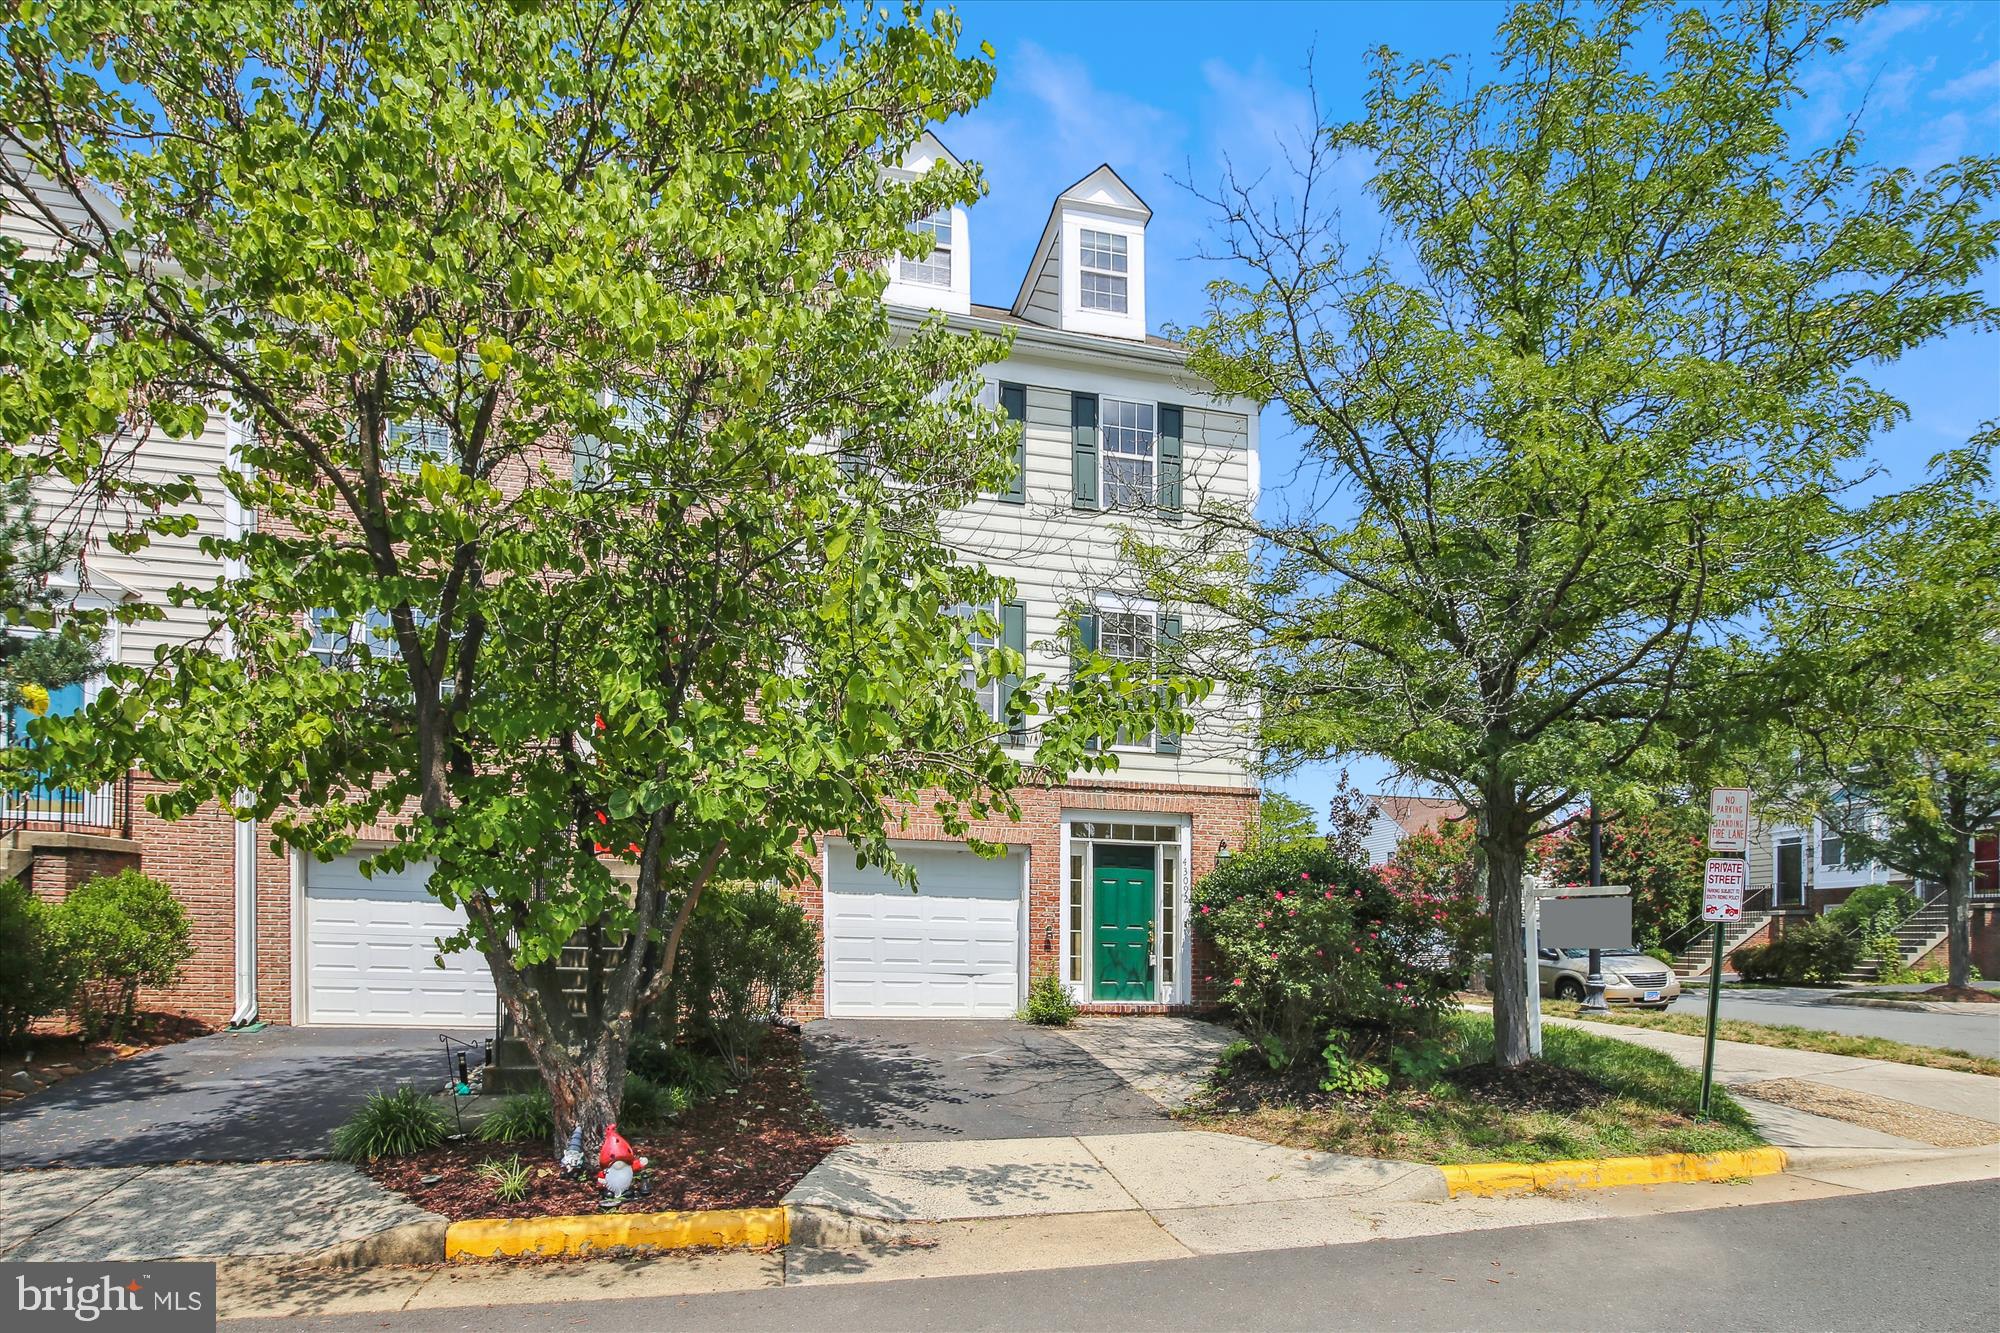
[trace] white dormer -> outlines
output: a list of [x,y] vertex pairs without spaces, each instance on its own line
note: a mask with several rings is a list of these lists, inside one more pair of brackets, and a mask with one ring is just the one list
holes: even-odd
[[[955,205],[914,224],[914,228],[931,234],[937,243],[929,256],[920,259],[900,258],[893,261],[884,298],[893,305],[932,309],[963,315],[970,313],[970,249],[966,209]],[[931,133],[926,132],[898,166],[886,172],[892,180],[916,180],[941,163],[956,167],[963,165]]]
[[1064,191],[1057,199],[1012,309],[1017,317],[1059,329],[1139,340],[1145,338],[1145,231],[1152,212],[1145,202],[1106,164]]

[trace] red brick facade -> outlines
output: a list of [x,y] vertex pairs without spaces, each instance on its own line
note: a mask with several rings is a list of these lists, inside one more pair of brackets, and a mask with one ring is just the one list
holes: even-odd
[[[175,822],[162,821],[143,806],[145,796],[163,788],[143,775],[134,781],[130,840],[74,834],[60,850],[38,850],[29,879],[36,892],[55,899],[89,877],[135,865],[171,886],[189,915],[196,951],[177,987],[141,995],[142,1008],[183,1014],[220,1027],[235,1009],[235,823],[213,805]],[[1058,969],[1060,957],[1063,815],[1090,812],[1188,818],[1190,825],[1188,884],[1212,869],[1220,843],[1242,846],[1257,810],[1255,789],[1096,780],[1019,792],[1020,822],[996,819],[977,822],[972,831],[977,836],[1025,850],[1028,855],[1030,976]],[[257,983],[260,1019],[274,1023],[291,1023],[295,924],[290,857],[273,854],[261,828],[257,848]],[[899,810],[898,840],[949,840],[933,812],[921,804]],[[1192,971],[1194,1009],[1210,1006],[1215,996],[1198,953]],[[1093,1012],[1168,1013],[1164,1005],[1092,1006]],[[802,896],[816,924],[823,918],[823,895],[815,885]],[[823,1013],[824,994],[817,992],[801,1016]]]
[[[1062,833],[1063,815],[1099,812],[1166,818],[1184,816],[1190,821],[1188,884],[1212,870],[1221,843],[1242,847],[1257,812],[1258,794],[1254,788],[1151,784],[1106,779],[1080,781],[1060,787],[1025,789],[1015,793],[1022,812],[1019,822],[997,819],[974,822],[972,836],[1026,850],[1028,857],[1028,944],[1030,977],[1055,971],[1060,967],[1063,881]],[[1199,949],[1192,965],[1192,1005],[1087,1005],[1086,1012],[1130,1014],[1209,1009],[1216,997]],[[952,841],[926,803],[899,808],[900,822],[891,835],[900,841]],[[815,884],[801,896],[809,915],[824,929],[823,889]],[[824,977],[810,1004],[799,1007],[799,1017],[816,1017],[824,1014]]]

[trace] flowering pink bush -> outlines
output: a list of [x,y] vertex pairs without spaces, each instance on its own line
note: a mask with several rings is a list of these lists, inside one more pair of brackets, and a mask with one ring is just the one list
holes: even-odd
[[1455,977],[1425,963],[1436,928],[1428,902],[1392,893],[1376,874],[1320,846],[1293,846],[1231,857],[1193,887],[1196,930],[1214,945],[1224,980],[1222,1002],[1275,1064],[1318,1060],[1331,1038],[1354,1051],[1381,1050],[1428,1033],[1451,1001]]

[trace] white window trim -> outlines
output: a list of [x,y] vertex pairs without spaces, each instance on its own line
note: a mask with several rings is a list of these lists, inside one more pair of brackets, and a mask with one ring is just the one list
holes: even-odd
[[[1116,395],[1098,394],[1098,460],[1100,505],[1103,510],[1121,510],[1125,512],[1151,512],[1158,507],[1159,477],[1159,410],[1156,402]],[[1113,404],[1142,410],[1151,420],[1146,428],[1147,452],[1143,455],[1112,450],[1109,444],[1111,408]],[[1114,460],[1136,461],[1142,458],[1147,464],[1150,481],[1143,499],[1136,504],[1128,500],[1113,500],[1111,470]],[[1138,427],[1120,426],[1116,429],[1138,431]]]
[[[1131,240],[1125,233],[1094,227],[1080,227],[1078,233],[1078,304],[1081,309],[1096,314],[1121,317],[1129,316],[1131,308]],[[1091,304],[1083,278],[1088,276],[1117,280],[1120,284],[1121,302],[1118,306]],[[1124,261],[1124,268],[1110,268],[1088,261],[1086,251],[1099,248],[1111,251]],[[1089,238],[1099,238],[1101,245]]]
[[[947,208],[911,223],[910,230],[915,233],[931,235],[934,243],[930,253],[923,257],[898,256],[897,278],[902,283],[948,291],[952,289],[955,274],[954,259],[957,230],[955,226],[954,210]],[[935,275],[940,267],[942,271],[942,277]]]
[[[1146,614],[1152,620],[1152,662],[1158,661],[1161,609],[1158,602],[1150,599],[1120,594],[1114,591],[1099,591],[1093,599],[1098,616],[1097,642],[1099,656],[1111,657],[1104,649],[1106,617],[1111,614]],[[1150,731],[1145,736],[1120,741],[1108,748],[1118,752],[1155,753],[1157,735]],[[1114,661],[1128,661],[1133,659],[1113,658]]]
[[[992,693],[983,710],[988,721],[997,724],[1005,717],[1004,700],[1000,694],[1000,680],[994,680],[984,687],[964,680],[966,673],[973,669],[969,656],[962,664],[961,680],[971,692],[978,696],[988,689]],[[1005,631],[1000,601],[996,599],[976,606],[965,604],[952,607],[950,613],[956,616],[963,616],[969,621],[971,616],[982,610],[987,612]],[[976,642],[971,646],[988,650],[1003,645],[1000,639],[989,639],[982,643]],[[976,640],[981,638],[968,622],[968,634]]]
[[[1077,1003],[1137,1009],[1160,1004],[1176,1006],[1192,1004],[1191,847],[1191,817],[1183,813],[1065,809],[1060,816],[1057,976]],[[1150,1001],[1113,1001],[1092,999],[1091,944],[1088,930],[1089,882],[1094,876],[1093,844],[1101,839],[1074,838],[1074,825],[1089,822],[1113,822],[1175,827],[1178,836],[1170,843],[1154,843],[1154,847],[1173,846],[1178,859],[1174,898],[1175,930],[1172,983],[1158,985],[1156,998]],[[1073,952],[1071,895],[1074,887],[1071,864],[1078,843],[1083,847],[1084,890],[1078,900],[1086,917]],[[1155,862],[1155,923],[1160,909],[1158,898],[1163,879],[1157,854]],[[1074,980],[1070,979],[1074,952],[1080,951]],[[1162,956],[1156,947],[1154,963],[1157,970]]]

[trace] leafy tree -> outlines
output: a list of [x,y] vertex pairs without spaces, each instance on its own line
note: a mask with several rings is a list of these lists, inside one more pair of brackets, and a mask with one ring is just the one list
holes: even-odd
[[[33,625],[53,631],[58,598],[50,591],[49,580],[76,557],[82,543],[76,533],[51,531],[38,513],[27,477],[21,475],[0,491],[0,611],[0,624]],[[26,635],[0,633],[0,686],[5,686],[0,705],[9,709],[24,704],[46,708],[48,691],[89,678],[101,665],[95,645],[84,637],[89,627],[80,623],[69,630]]]
[[[326,856],[381,820],[397,839],[370,867],[431,864],[430,892],[468,917],[444,950],[476,948],[551,1092],[556,1137],[596,1137],[617,1114],[634,1024],[669,988],[684,930],[711,883],[804,879],[815,836],[838,830],[867,861],[892,867],[888,802],[919,800],[956,836],[977,816],[1012,814],[1021,770],[1002,743],[1037,707],[1041,773],[1107,768],[1118,729],[1185,728],[1180,688],[1094,656],[1040,698],[992,621],[952,609],[993,604],[1006,587],[942,545],[934,516],[1006,483],[1011,427],[976,404],[976,370],[1005,348],[931,323],[898,333],[880,300],[887,262],[930,245],[909,224],[978,191],[977,171],[941,169],[910,183],[883,174],[929,124],[967,109],[991,86],[991,65],[958,55],[956,20],[760,0],[738,5],[587,0],[572,5],[141,3],[21,11],[5,28],[3,124],[38,170],[119,211],[58,219],[75,262],[13,268],[33,318],[55,325],[89,311],[116,334],[83,350],[99,400],[141,401],[185,432],[225,404],[243,424],[242,464],[224,482],[260,522],[243,540],[211,543],[244,577],[177,593],[228,631],[232,655],[189,644],[149,673],[119,669],[84,721],[49,730],[78,756],[130,751],[173,789],[155,805],[175,817],[210,801],[265,820],[279,841]],[[963,684],[967,660],[978,681],[1010,686],[997,723]],[[584,980],[573,1010],[559,956],[574,940]]]
[[[1212,506],[1182,545],[1149,553],[1162,593],[1224,608],[1233,624],[1185,643],[1224,674],[1250,641],[1257,670],[1230,683],[1263,691],[1264,744],[1285,762],[1370,751],[1456,796],[1473,815],[1494,909],[1495,1061],[1509,1067],[1529,1058],[1521,877],[1531,841],[1590,790],[1609,808],[1642,812],[1665,790],[1702,786],[1708,769],[1804,693],[1800,663],[1771,653],[1759,614],[1853,526],[1840,501],[1843,469],[1904,406],[1860,371],[1959,326],[1995,317],[1977,282],[1995,247],[1995,159],[1970,156],[1928,174],[1865,166],[1854,130],[1822,149],[1795,149],[1786,124],[1805,77],[1864,5],[1765,0],[1714,7],[1625,0],[1588,12],[1548,2],[1517,5],[1500,28],[1497,75],[1469,91],[1449,62],[1378,59],[1362,119],[1316,137],[1284,202],[1231,180],[1220,193],[1228,258],[1243,276],[1214,283],[1211,318],[1191,335],[1193,368],[1225,390],[1279,401],[1299,429],[1304,479],[1294,512],[1265,521]],[[1347,249],[1327,209],[1329,167],[1346,151],[1362,156],[1388,248],[1369,255]],[[1200,557],[1244,529],[1262,542],[1253,563]]]
[[2000,508],[1991,500],[1989,460],[2000,431],[1991,425],[1967,449],[1940,457],[1928,484],[1882,501],[1871,510],[1867,540],[1833,570],[1833,579],[1779,618],[1786,634],[1825,663],[1820,694],[1790,736],[1805,807],[1839,832],[1854,855],[1944,886],[1948,903],[1948,982],[1963,987],[1971,979],[1970,902],[1974,838],[2000,824]]
[[1267,791],[1261,795],[1257,822],[1254,830],[1252,846],[1259,851],[1317,843],[1322,839],[1313,810],[1303,803],[1281,792]]

